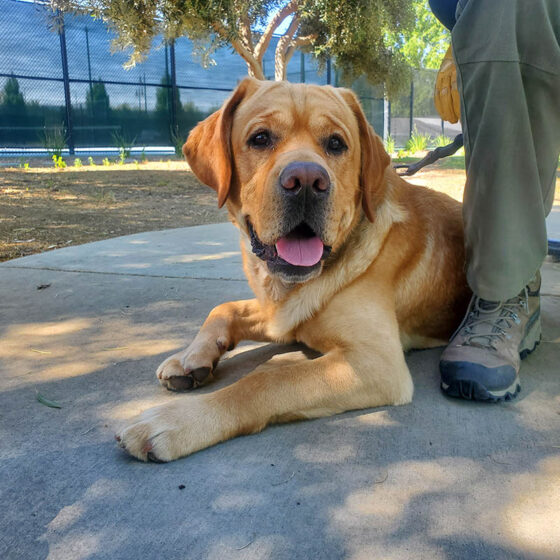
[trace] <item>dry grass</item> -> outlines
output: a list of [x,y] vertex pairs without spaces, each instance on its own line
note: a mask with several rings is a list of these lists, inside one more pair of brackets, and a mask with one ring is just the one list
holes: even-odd
[[[186,163],[178,161],[117,165],[74,168],[56,170],[51,167],[35,167],[27,170],[15,168],[0,171],[0,261],[11,259],[47,250],[145,231],[189,226],[227,221],[227,213],[217,208],[215,194],[211,189],[200,184],[189,170]],[[458,200],[462,199],[465,174],[457,163],[448,160],[427,169],[408,179],[412,183],[427,186],[446,193]],[[555,203],[560,204],[560,188],[557,187]]]
[[188,169],[187,164],[180,162],[169,162],[104,167],[100,166],[56,170],[52,168],[10,169],[0,171],[0,261],[14,258],[51,249],[145,231],[228,221],[225,211],[217,208],[213,191],[200,184]]

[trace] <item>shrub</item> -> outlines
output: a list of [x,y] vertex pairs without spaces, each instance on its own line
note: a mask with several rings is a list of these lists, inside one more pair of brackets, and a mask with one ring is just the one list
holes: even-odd
[[451,143],[452,139],[444,135],[440,135],[435,138],[435,146],[438,147],[442,147],[447,145]]
[[175,154],[178,157],[182,157],[183,153],[182,152],[182,148],[185,141],[185,137],[181,133],[171,130],[170,135],[173,146],[174,146]]
[[66,134],[63,126],[62,126],[51,129],[45,128],[40,138],[43,146],[47,151],[50,156],[62,157],[62,152],[66,146],[67,142]]
[[422,134],[418,133],[417,129],[415,128],[411,136],[404,146],[406,150],[412,153],[420,152],[426,150],[430,137],[428,134]]
[[125,161],[131,154],[131,150],[135,143],[136,138],[130,139],[123,133],[118,132],[114,132],[112,135],[113,141],[115,145],[119,150],[119,163],[122,165]]
[[22,157],[21,157],[19,162],[19,166],[20,170],[22,168],[27,171],[29,168],[29,163],[25,161],[26,160]]
[[59,155],[53,154],[51,160],[52,158],[55,168],[59,169],[63,169],[67,167],[67,165],[61,155]]
[[385,143],[385,148],[387,152],[391,155],[395,152],[395,142],[391,135],[388,135],[386,140]]

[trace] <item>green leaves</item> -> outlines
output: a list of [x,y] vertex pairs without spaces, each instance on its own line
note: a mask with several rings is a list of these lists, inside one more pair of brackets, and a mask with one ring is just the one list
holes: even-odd
[[[283,11],[284,29],[295,15],[300,24],[296,32],[283,43],[284,49],[276,52],[277,76],[284,76],[287,61],[296,47],[312,53],[321,61],[331,57],[347,83],[364,74],[372,84],[385,84],[389,94],[395,93],[408,82],[408,64],[428,58],[420,44],[426,29],[432,30],[434,18],[427,24],[422,23],[429,15],[423,0],[313,0],[51,0],[51,5],[65,9],[78,9],[102,17],[117,33],[116,48],[133,48],[129,64],[137,63],[149,51],[156,36],[163,33],[165,40],[187,35],[199,49],[209,55],[219,46],[230,45],[247,61],[254,76],[262,76],[262,54],[256,47],[262,35],[268,33],[267,27],[274,15]],[[422,20],[420,32],[416,20],[419,16]]]
[[318,38],[308,49],[321,60],[331,56],[342,74],[344,82],[350,83],[363,74],[374,84],[385,84],[389,93],[395,93],[408,82],[407,69],[397,43],[390,39],[399,32],[411,26],[413,22],[413,14],[409,0],[304,0],[302,4],[302,33],[318,32]]
[[413,68],[422,68],[437,69],[450,43],[450,32],[438,21],[429,8],[425,0],[413,0],[410,5],[413,11],[414,25],[404,29],[398,29],[394,32],[389,32],[388,39],[399,51],[406,64]]

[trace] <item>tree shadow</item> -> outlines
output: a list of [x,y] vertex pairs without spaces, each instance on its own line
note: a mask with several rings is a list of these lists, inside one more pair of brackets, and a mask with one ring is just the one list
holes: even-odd
[[[557,380],[560,298],[546,298],[543,305],[544,342],[540,351],[523,363],[523,394],[515,404],[488,406],[443,398],[438,391],[438,348],[407,355],[417,391],[411,405],[350,412],[333,417],[270,427],[258,435],[237,438],[167,465],[145,464],[129,458],[111,441],[115,423],[145,407],[187,396],[168,393],[157,384],[154,373],[159,362],[194,336],[210,306],[224,300],[247,297],[248,287],[237,282],[187,280],[84,275],[77,284],[73,273],[28,271],[11,290],[0,336],[1,381],[0,392],[0,488],[5,506],[0,513],[0,556],[7,558],[318,558],[501,558],[554,557],[558,537],[558,441],[560,390]],[[203,389],[209,392],[232,382],[275,355],[310,354],[301,346],[257,345],[229,357],[218,367],[216,383]],[[34,388],[61,403],[62,410],[47,408],[35,400]],[[47,297],[35,288],[40,281],[51,281],[54,289]],[[14,271],[2,271],[4,280],[16,279]]]

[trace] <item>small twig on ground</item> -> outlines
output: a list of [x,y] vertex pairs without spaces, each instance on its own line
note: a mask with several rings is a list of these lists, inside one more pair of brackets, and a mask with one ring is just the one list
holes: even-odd
[[31,370],[24,373],[15,375],[13,376],[9,376],[8,379],[16,379],[25,376],[35,373],[36,370]]
[[254,535],[250,538],[253,540],[251,540],[246,544],[243,546],[239,548],[235,548],[237,549],[234,549],[239,551],[244,549],[250,546],[255,540],[255,534],[252,534]]
[[273,486],[278,486],[286,483],[290,480],[295,476],[295,470],[287,479],[280,482],[270,484]]
[[385,482],[388,478],[388,471],[387,471],[384,477],[384,478],[377,480],[374,481],[374,484],[381,484]]
[[499,461],[495,459],[492,455],[488,455],[488,458],[489,456],[491,460],[497,464],[504,465],[510,465],[510,463],[506,462]]
[[91,427],[85,431],[79,434],[81,435],[85,435],[89,433],[97,427],[96,425],[95,425]]

